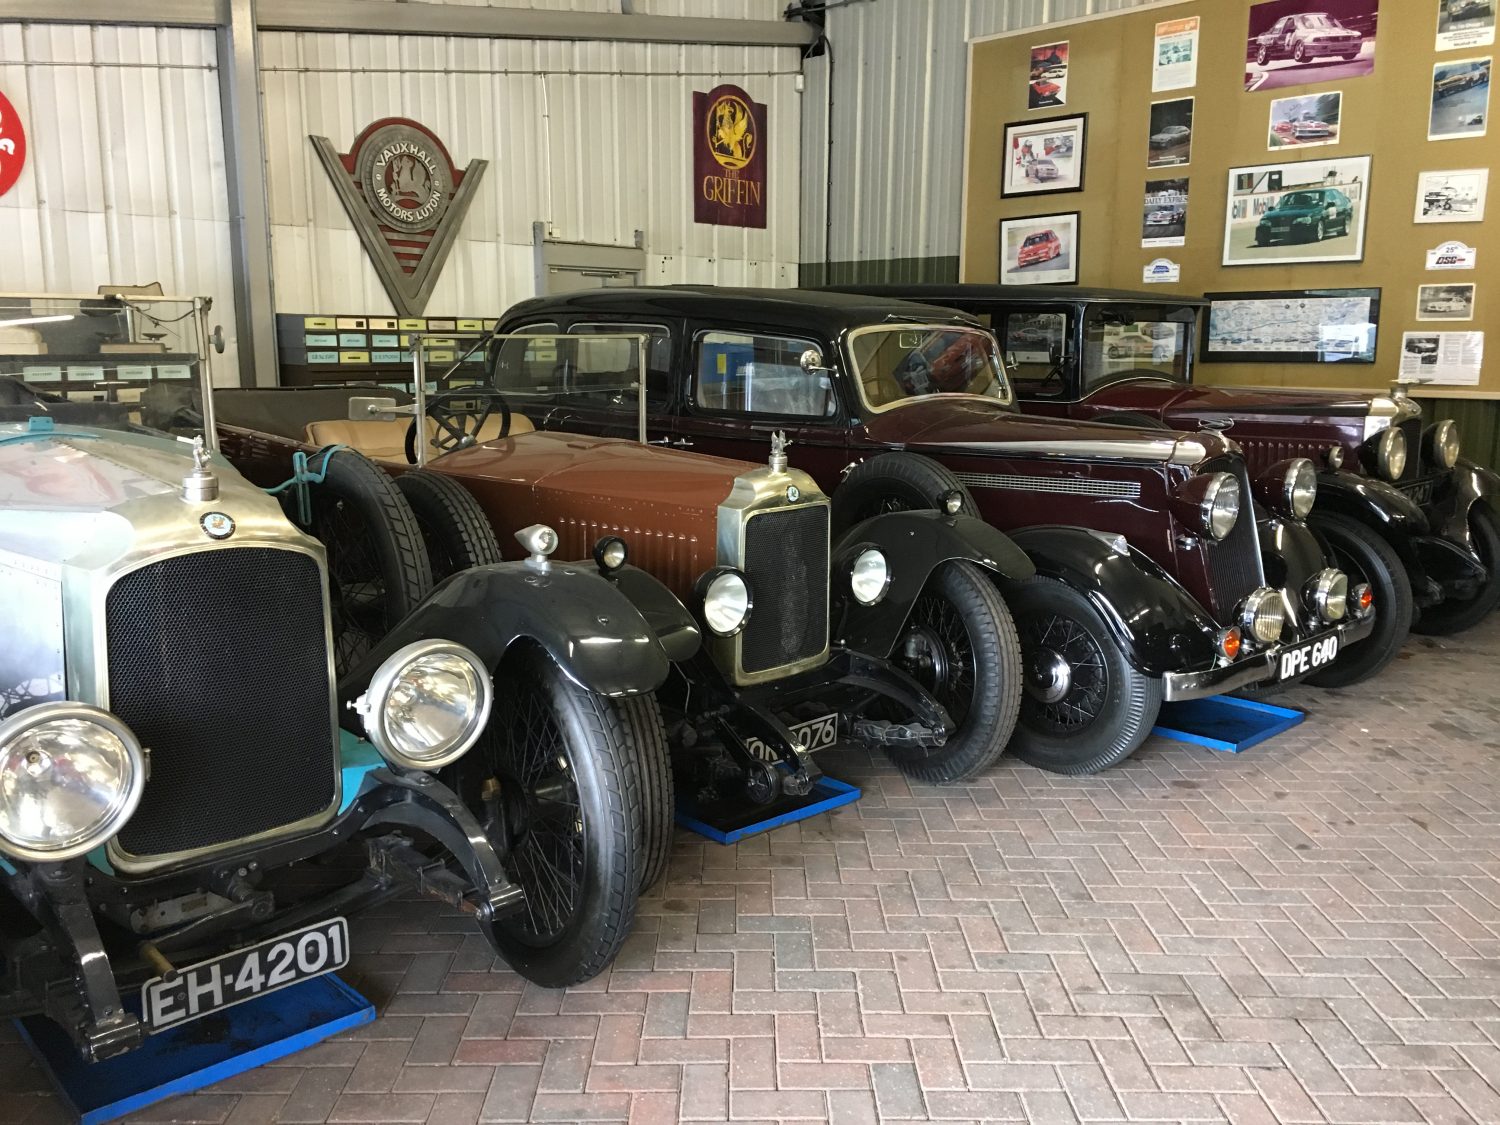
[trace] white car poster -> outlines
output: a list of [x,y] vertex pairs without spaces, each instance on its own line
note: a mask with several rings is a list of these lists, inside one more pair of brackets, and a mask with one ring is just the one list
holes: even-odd
[[1158,23],[1155,28],[1154,44],[1152,92],[1161,92],[1192,88],[1197,84],[1197,67],[1199,51],[1200,17],[1191,17]]
[[1412,383],[1478,386],[1483,357],[1484,332],[1436,332],[1418,331],[1404,333],[1398,378],[1402,383]]

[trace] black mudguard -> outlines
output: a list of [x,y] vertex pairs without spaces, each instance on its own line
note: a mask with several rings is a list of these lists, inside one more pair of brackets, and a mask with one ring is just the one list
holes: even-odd
[[469,569],[446,580],[386,637],[339,685],[340,700],[349,701],[363,692],[378,664],[399,648],[418,640],[437,638],[454,641],[472,649],[493,673],[512,644],[526,637],[540,644],[557,662],[567,676],[587,691],[613,697],[653,692],[666,679],[672,661],[690,658],[698,647],[699,631],[687,609],[652,576],[627,565],[607,580],[589,563],[552,563],[544,573],[524,563],[503,563]]
[[1450,486],[1444,489],[1430,511],[1434,530],[1445,539],[1462,546],[1471,554],[1473,550],[1469,521],[1469,513],[1475,503],[1483,501],[1488,504],[1492,512],[1500,512],[1500,474],[1461,457],[1452,471]]
[[[1062,581],[1086,597],[1099,613],[1134,669],[1152,676],[1211,667],[1218,656],[1215,644],[1220,625],[1173,577],[1152,560],[1130,548],[1122,537],[1076,527],[1042,526],[1018,530],[1012,538],[1031,558],[1038,574]],[[1024,589],[1013,594],[1024,598]]]
[[1353,519],[1382,535],[1409,565],[1416,559],[1410,542],[1413,537],[1430,534],[1431,527],[1428,517],[1417,503],[1390,483],[1344,471],[1327,471],[1319,472],[1317,501],[1311,517],[1315,523],[1320,513],[1327,512]]
[[[950,516],[934,510],[885,513],[850,527],[833,547],[830,587],[833,604],[832,636],[851,650],[881,658],[888,656],[900,636],[912,608],[932,573],[942,564],[953,561],[969,561],[1007,579],[1024,580],[1036,571],[1026,553],[1007,535],[980,519],[968,516]],[[892,577],[886,595],[873,606],[861,606],[849,591],[848,577],[853,560],[865,549],[877,546],[886,556]]]

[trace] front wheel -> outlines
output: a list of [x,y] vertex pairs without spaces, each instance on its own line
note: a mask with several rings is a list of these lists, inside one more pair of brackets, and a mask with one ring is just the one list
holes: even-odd
[[987,573],[973,563],[960,561],[943,565],[930,579],[912,610],[891,659],[920,682],[948,711],[956,729],[944,746],[934,749],[885,748],[888,758],[906,775],[926,782],[949,783],[966,780],[983,772],[1004,752],[1015,725],[1021,693],[1022,663],[1019,641],[1009,610]]
[[1256,57],[1257,65],[1264,67],[1267,66],[1270,60],[1270,52],[1267,46],[1263,45],[1258,48]]
[[1129,758],[1150,734],[1164,696],[1163,682],[1134,670],[1087,597],[1057,580],[1038,576],[1016,585],[1014,604],[1027,680],[1011,750],[1024,762],[1052,772],[1071,775],[1093,774]]
[[1397,553],[1375,532],[1355,521],[1338,515],[1315,515],[1311,524],[1327,542],[1339,567],[1347,573],[1351,587],[1366,582],[1373,588],[1375,620],[1373,631],[1367,638],[1338,655],[1333,664],[1307,677],[1307,683],[1324,688],[1346,687],[1378,674],[1397,656],[1410,631],[1415,607],[1409,576]]
[[1480,559],[1488,571],[1487,579],[1474,596],[1466,599],[1447,599],[1435,606],[1423,609],[1414,627],[1415,632],[1430,635],[1450,635],[1475,626],[1500,604],[1500,528],[1492,511],[1485,505],[1477,503],[1470,509],[1469,522],[1473,544]]

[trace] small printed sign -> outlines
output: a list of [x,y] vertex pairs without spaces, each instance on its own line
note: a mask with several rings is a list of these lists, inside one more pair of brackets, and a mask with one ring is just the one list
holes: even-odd
[[156,369],[158,379],[191,379],[191,368],[187,365],[158,365]]
[[1431,270],[1471,270],[1476,268],[1477,250],[1460,241],[1447,241],[1428,251],[1426,269]]
[[68,365],[67,374],[69,381],[85,382],[90,381],[102,381],[105,376],[104,367],[96,365]]
[[62,378],[62,368],[57,366],[25,366],[22,371],[22,377],[24,382],[60,382]]
[[1181,268],[1180,264],[1165,258],[1157,258],[1148,263],[1143,271],[1143,282],[1148,284],[1179,283],[1181,279]]
[[152,379],[154,369],[148,365],[120,365],[116,367],[116,379],[123,380],[143,381]]

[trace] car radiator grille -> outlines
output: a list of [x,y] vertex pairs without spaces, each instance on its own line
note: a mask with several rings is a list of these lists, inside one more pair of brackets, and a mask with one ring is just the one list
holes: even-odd
[[1422,418],[1408,418],[1399,424],[1406,441],[1407,456],[1405,468],[1397,483],[1398,487],[1404,487],[1407,483],[1416,481],[1424,475],[1422,432]]
[[743,671],[754,674],[817,657],[827,646],[829,620],[828,597],[829,565],[829,508],[825,503],[796,509],[774,510],[750,516],[745,529],[744,570],[750,582],[755,602],[741,637],[740,654]]
[[136,857],[160,856],[223,845],[301,821],[333,804],[338,768],[334,753],[322,575],[314,558],[298,552],[261,547],[223,548],[169,558],[126,573],[108,592],[106,607],[110,709],[131,728],[151,754],[150,774],[140,806],[118,837],[119,848]]
[[1205,472],[1229,472],[1239,479],[1241,490],[1241,513],[1229,535],[1222,541],[1207,546],[1210,576],[1213,586],[1213,611],[1220,623],[1228,623],[1235,609],[1249,593],[1265,584],[1257,523],[1249,476],[1245,464],[1237,458],[1224,458],[1207,465]]

